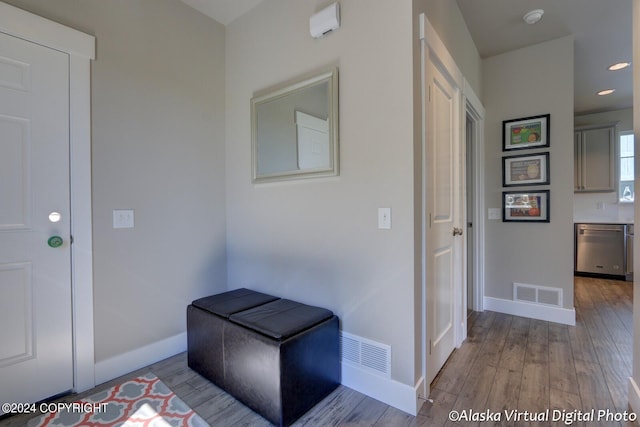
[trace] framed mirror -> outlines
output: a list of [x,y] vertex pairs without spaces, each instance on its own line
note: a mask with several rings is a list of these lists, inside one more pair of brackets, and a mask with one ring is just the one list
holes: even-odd
[[338,69],[334,68],[308,78],[298,80],[281,88],[265,91],[261,95],[253,97],[251,101],[252,135],[252,183],[308,178],[334,176],[339,174],[338,121]]

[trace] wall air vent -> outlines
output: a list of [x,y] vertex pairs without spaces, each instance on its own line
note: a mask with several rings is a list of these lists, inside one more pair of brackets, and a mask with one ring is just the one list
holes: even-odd
[[341,357],[343,362],[387,378],[391,378],[391,347],[386,345],[341,331],[340,338]]
[[535,285],[517,283],[513,283],[513,297],[514,301],[524,302],[554,306],[562,308],[563,304],[563,290],[559,288],[550,287]]

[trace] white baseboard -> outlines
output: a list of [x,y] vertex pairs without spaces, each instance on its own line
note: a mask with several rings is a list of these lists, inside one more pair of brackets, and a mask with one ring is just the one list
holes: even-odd
[[368,372],[347,363],[342,363],[342,383],[343,385],[366,395],[405,412],[411,415],[415,416],[424,402],[418,398],[418,392],[422,385],[423,379],[414,387],[386,378]]
[[174,336],[145,346],[120,355],[115,356],[99,362],[95,363],[95,383],[100,384],[162,360],[187,350],[187,333],[185,332]]
[[535,319],[548,321],[575,326],[575,309],[568,309],[541,304],[537,304],[489,297],[484,296],[484,310],[494,311],[507,314],[521,316]]
[[640,389],[635,381],[633,377],[629,377],[628,398],[628,403],[632,411],[637,414],[640,413]]

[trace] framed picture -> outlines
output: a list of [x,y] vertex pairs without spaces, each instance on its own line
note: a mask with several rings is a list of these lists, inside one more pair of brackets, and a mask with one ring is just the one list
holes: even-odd
[[503,186],[508,187],[530,185],[545,185],[550,183],[549,172],[549,153],[503,157],[502,161],[503,181]]
[[503,151],[537,148],[542,147],[549,147],[550,143],[549,135],[550,133],[550,114],[530,117],[505,121],[503,121]]
[[503,222],[550,222],[550,205],[549,201],[550,195],[550,190],[543,190],[541,191],[513,192],[503,192]]

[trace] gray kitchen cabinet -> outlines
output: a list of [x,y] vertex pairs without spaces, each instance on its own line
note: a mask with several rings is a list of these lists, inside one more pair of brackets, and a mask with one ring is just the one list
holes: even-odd
[[575,192],[614,192],[616,188],[616,152],[615,133],[616,125],[614,124],[596,125],[576,128],[574,134],[575,161],[574,170]]

